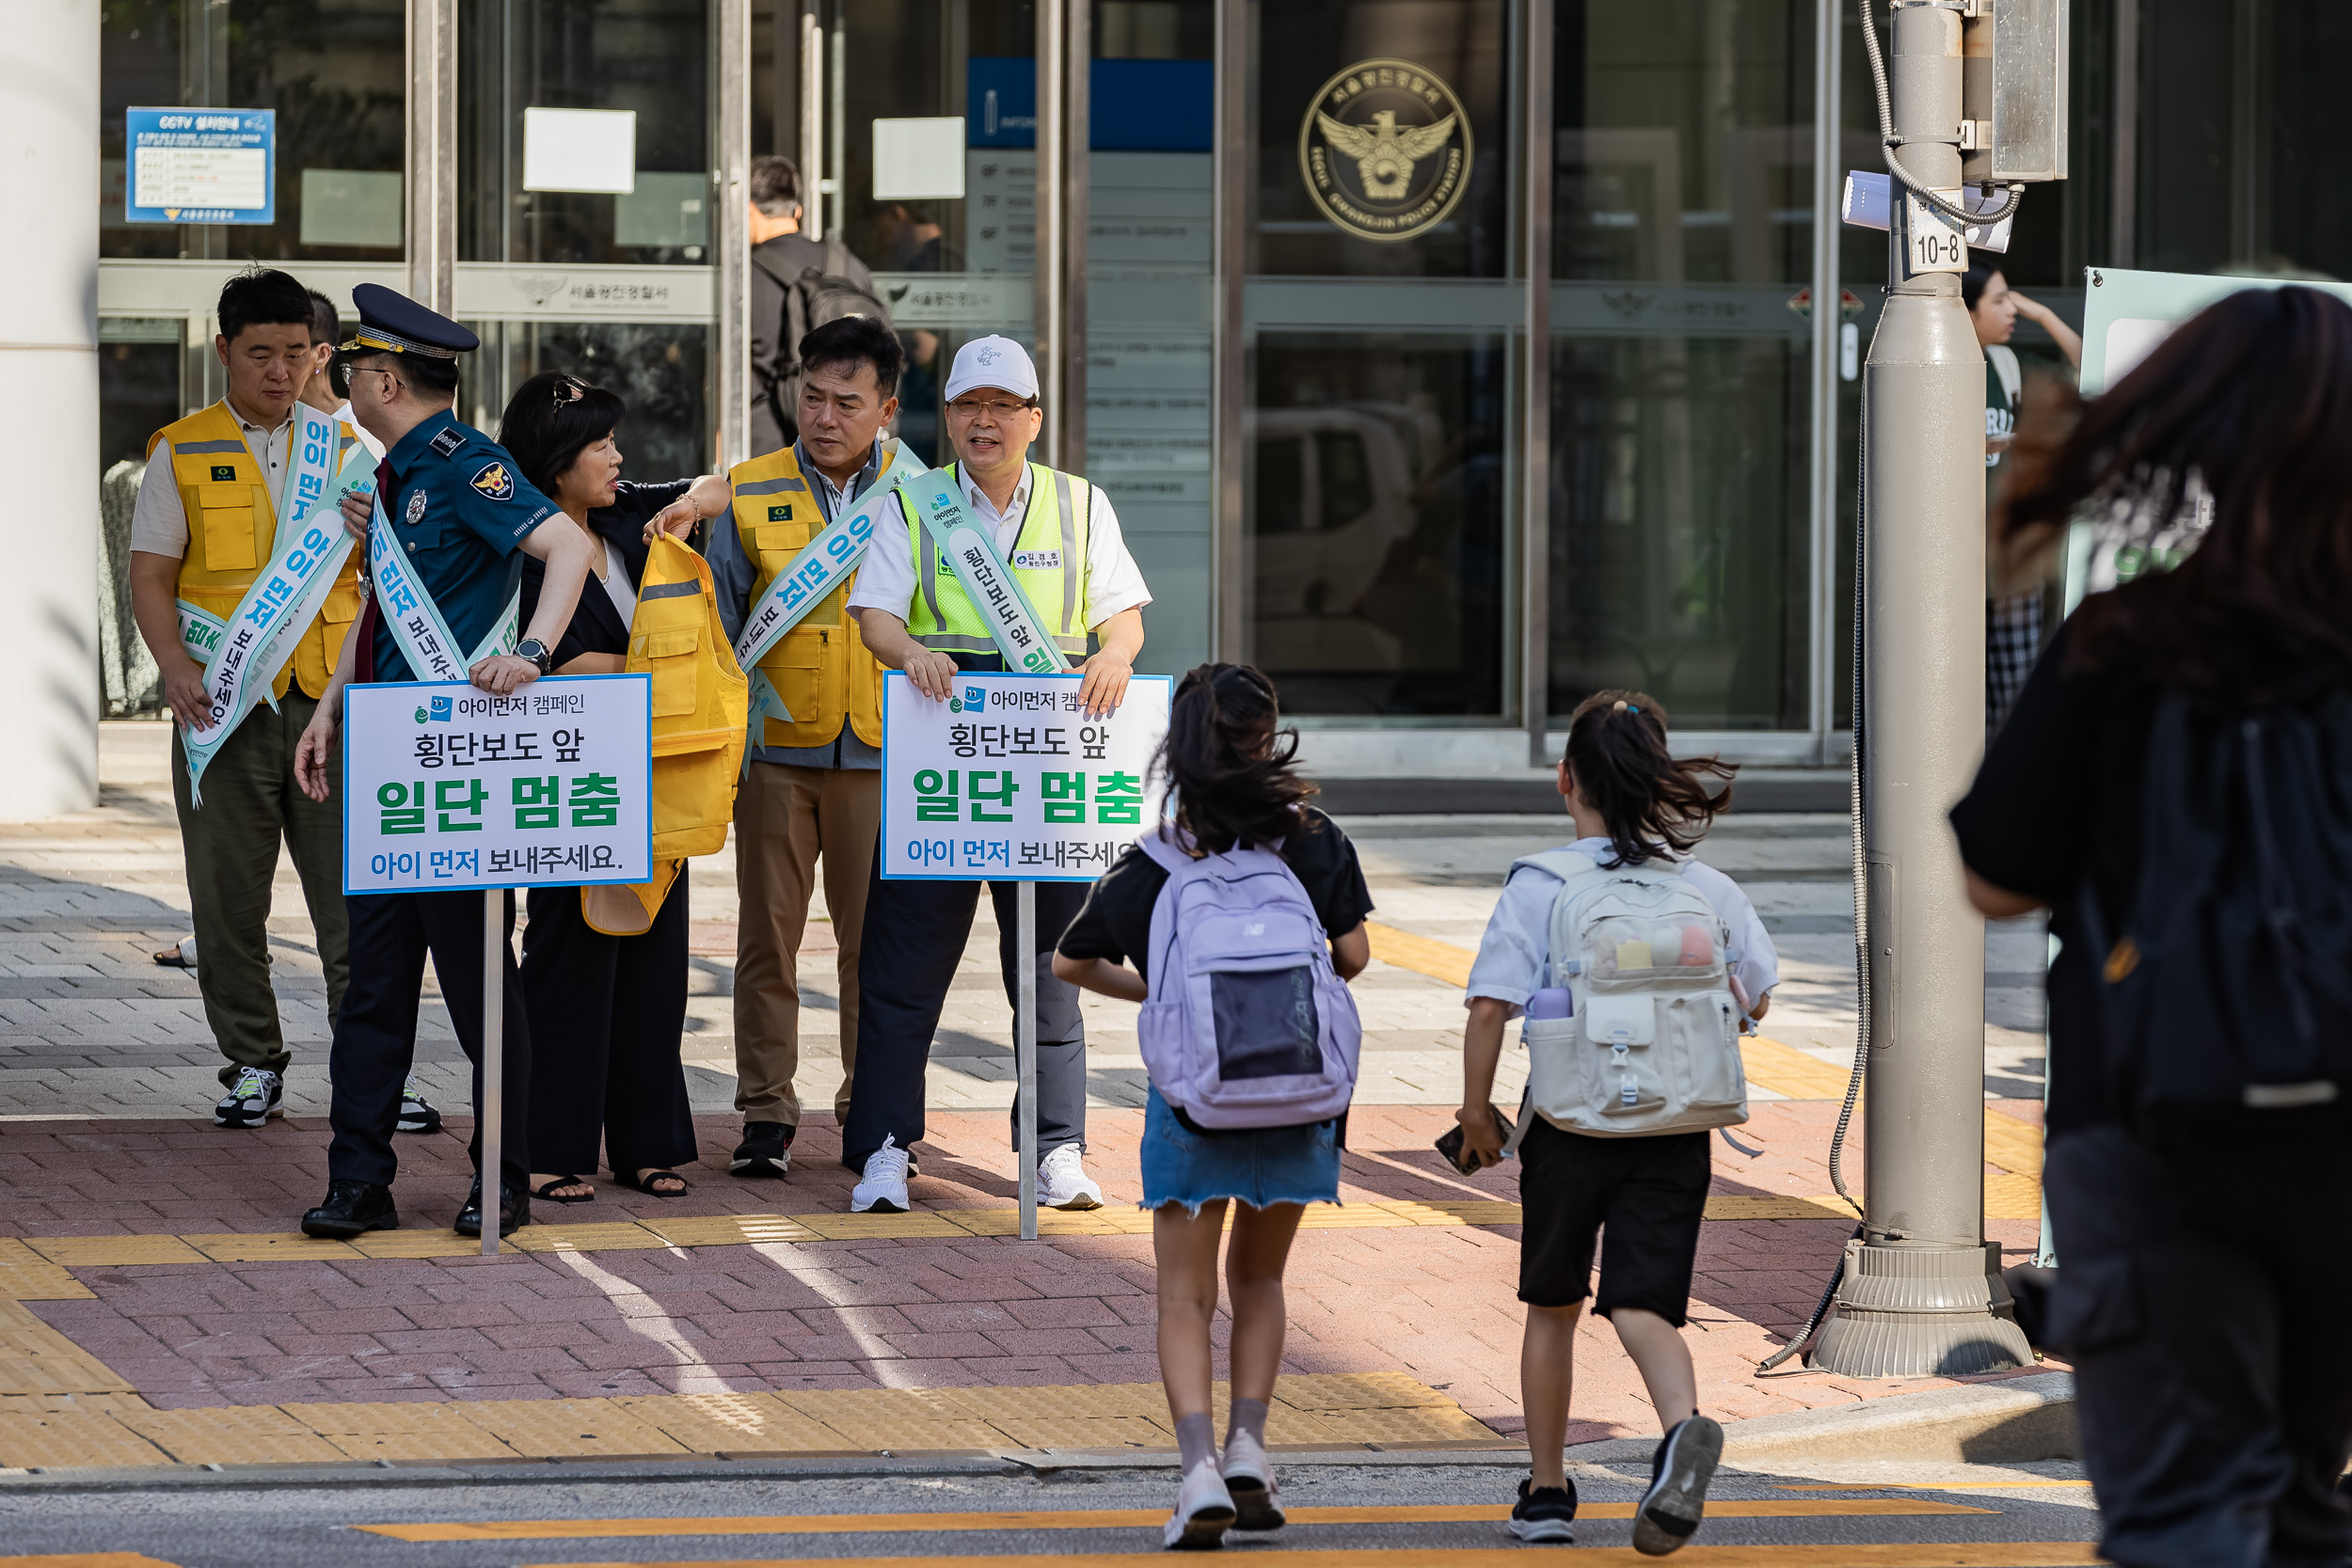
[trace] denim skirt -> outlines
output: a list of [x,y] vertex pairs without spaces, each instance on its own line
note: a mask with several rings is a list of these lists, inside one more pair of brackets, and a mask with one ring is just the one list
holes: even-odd
[[1340,1154],[1336,1121],[1267,1129],[1197,1132],[1184,1126],[1153,1085],[1149,1090],[1141,1154],[1142,1207],[1151,1210],[1176,1203],[1196,1213],[1204,1203],[1229,1198],[1260,1210],[1282,1203],[1338,1202]]

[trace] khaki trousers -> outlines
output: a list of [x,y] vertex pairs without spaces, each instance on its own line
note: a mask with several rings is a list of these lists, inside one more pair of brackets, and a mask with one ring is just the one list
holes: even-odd
[[735,1045],[739,1085],[735,1104],[747,1122],[776,1122],[796,1127],[803,1112],[793,1081],[800,1062],[797,959],[820,856],[825,895],[839,946],[836,968],[843,1081],[834,1101],[836,1117],[847,1117],[856,1047],[860,939],[882,815],[879,770],[822,768],[753,762],[738,793],[734,814],[739,912],[734,994]]
[[209,1022],[227,1063],[218,1075],[227,1085],[247,1066],[283,1073],[290,1064],[272,983],[267,929],[281,836],[297,871],[315,933],[326,989],[330,1023],[338,1019],[348,976],[346,911],[342,888],[342,832],[340,765],[329,768],[335,793],[326,803],[312,802],[294,780],[293,764],[296,744],[315,711],[316,702],[291,685],[278,709],[257,705],[215,756],[203,779],[204,804],[199,809],[190,799],[185,754],[175,724],[172,750],[172,778],[199,961],[197,976]]

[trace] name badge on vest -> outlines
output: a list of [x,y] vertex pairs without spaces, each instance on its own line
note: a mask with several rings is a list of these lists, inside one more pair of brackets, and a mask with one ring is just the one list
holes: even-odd
[[1016,551],[1009,557],[1009,562],[1014,568],[1024,570],[1047,570],[1059,569],[1063,563],[1059,549],[1033,551]]
[[235,477],[234,466],[223,465],[211,466],[211,477],[214,482],[232,482]]
[[775,504],[769,507],[767,511],[767,520],[771,522],[781,522],[792,520],[792,508],[790,504]]

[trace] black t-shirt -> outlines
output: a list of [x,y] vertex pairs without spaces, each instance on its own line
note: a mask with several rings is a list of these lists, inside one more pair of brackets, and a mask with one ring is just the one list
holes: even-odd
[[[1075,959],[1100,958],[1131,964],[1147,981],[1152,914],[1168,873],[1141,849],[1130,847],[1090,890],[1088,900],[1057,946],[1062,955]],[[1311,807],[1305,809],[1305,825],[1279,848],[1283,860],[1302,884],[1328,936],[1343,935],[1359,926],[1374,907],[1354,846],[1326,814]]]

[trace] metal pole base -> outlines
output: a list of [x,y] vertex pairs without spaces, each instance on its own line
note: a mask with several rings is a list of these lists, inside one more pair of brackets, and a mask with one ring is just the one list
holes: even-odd
[[2000,1276],[2000,1250],[1990,1243],[1981,1249],[1865,1243],[1849,1242],[1836,1303],[1817,1334],[1807,1366],[1842,1375],[1879,1378],[1970,1375],[2015,1369],[2033,1363],[2032,1351],[2013,1316],[2012,1301]]

